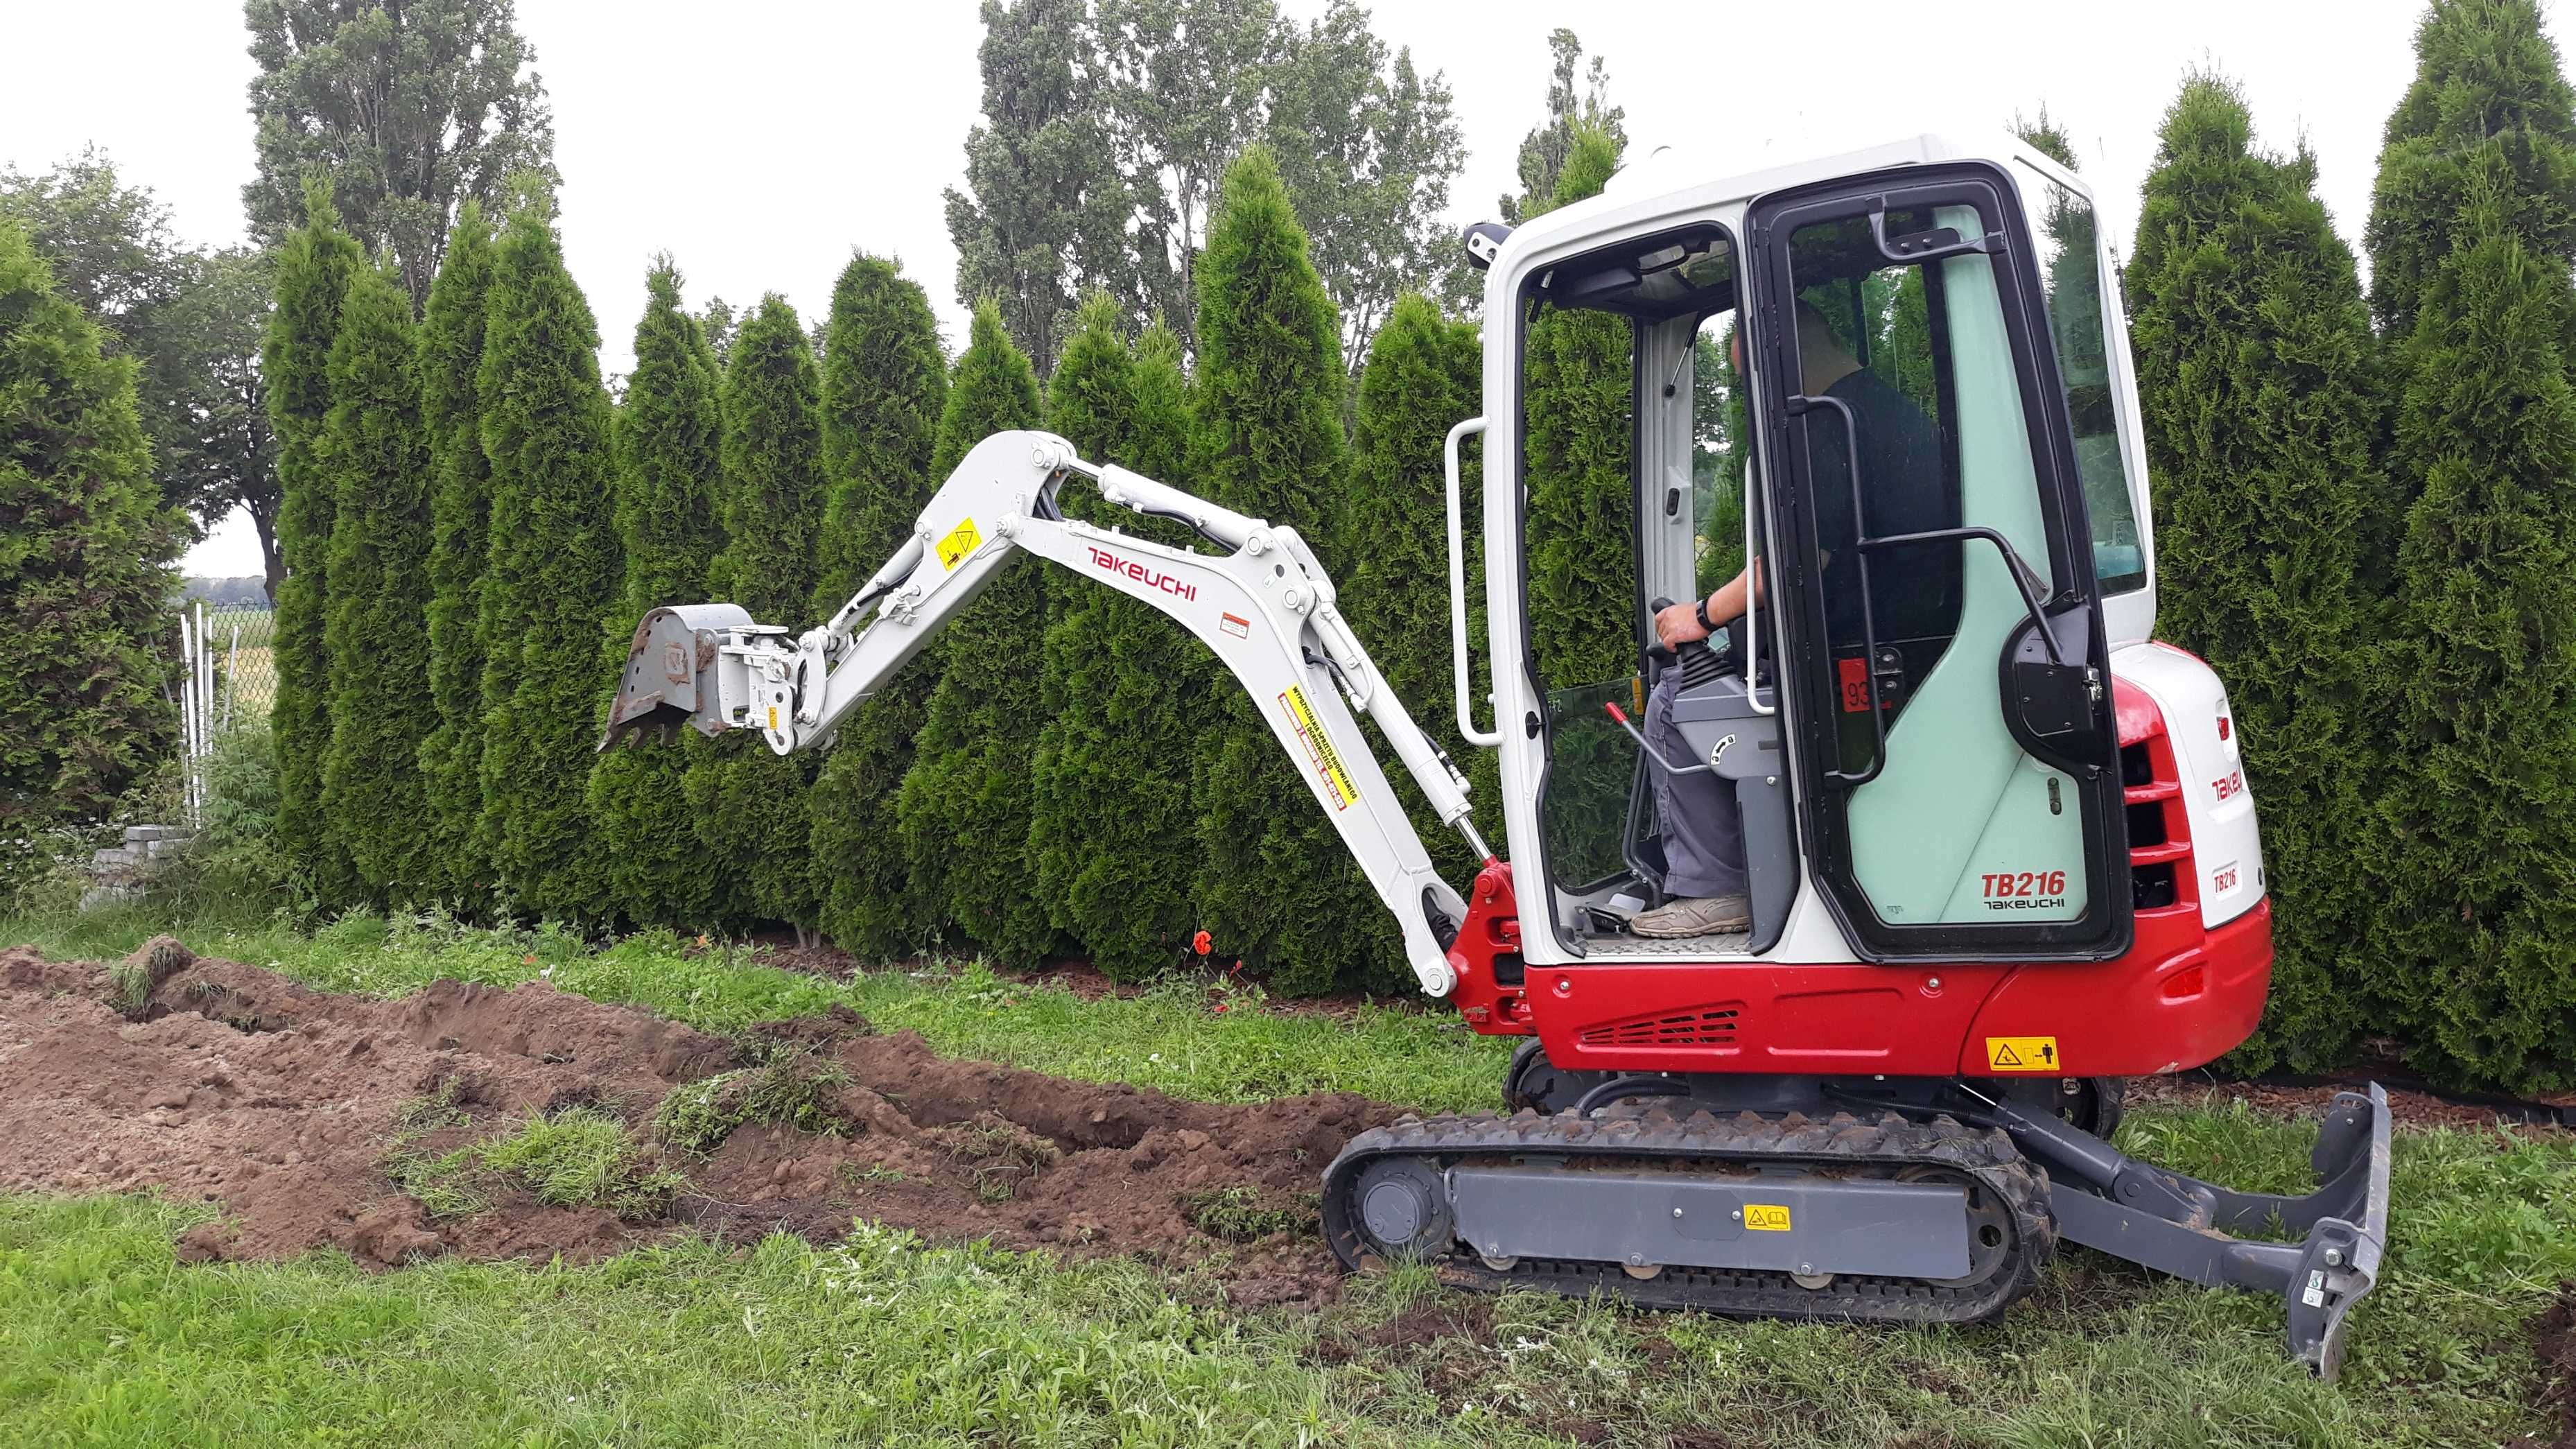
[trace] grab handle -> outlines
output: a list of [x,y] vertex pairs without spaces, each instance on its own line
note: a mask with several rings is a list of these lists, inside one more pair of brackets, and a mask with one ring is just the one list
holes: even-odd
[[1449,431],[1444,442],[1447,545],[1456,714],[1461,737],[1471,745],[1498,747],[1503,740],[1499,730],[1478,729],[1473,720],[1470,696],[1470,672],[1462,517],[1462,476],[1460,444],[1467,435],[1483,435],[1488,425],[1482,416],[1462,420]]

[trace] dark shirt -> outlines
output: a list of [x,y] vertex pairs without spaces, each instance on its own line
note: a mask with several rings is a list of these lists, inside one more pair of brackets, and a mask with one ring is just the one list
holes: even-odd
[[[1824,394],[1849,406],[1861,456],[1863,505],[1872,538],[1956,527],[1957,518],[1938,429],[1910,397],[1865,367],[1838,379]],[[1861,640],[1860,573],[1844,420],[1836,409],[1820,408],[1806,415],[1819,546],[1828,556],[1824,573],[1828,636],[1836,647],[1857,647]],[[1960,543],[1952,541],[1875,551],[1868,571],[1876,634],[1882,642],[1946,634],[1956,625]]]

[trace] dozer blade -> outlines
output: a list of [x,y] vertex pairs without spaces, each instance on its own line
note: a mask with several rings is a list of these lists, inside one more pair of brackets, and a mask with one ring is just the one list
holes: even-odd
[[623,742],[630,746],[650,738],[669,744],[683,724],[691,724],[712,738],[729,725],[723,717],[717,674],[719,639],[725,630],[752,626],[748,611],[730,603],[655,608],[637,626],[599,749],[603,753]]
[[[2064,1239],[2205,1285],[2241,1287],[2278,1294],[2287,1302],[2287,1349],[2322,1379],[2332,1380],[2341,1366],[2348,1312],[2374,1287],[2384,1251],[2390,1202],[2391,1120],[2386,1092],[2374,1082],[2365,1093],[2340,1092],[2326,1113],[2311,1161],[2320,1186],[2305,1196],[2240,1193],[2125,1158],[2106,1144],[2055,1119],[2024,1113],[2007,1101],[1989,1108],[2023,1152],[2050,1171],[2052,1205]],[[2299,1242],[2251,1241],[2227,1236],[2240,1231],[2304,1233]]]

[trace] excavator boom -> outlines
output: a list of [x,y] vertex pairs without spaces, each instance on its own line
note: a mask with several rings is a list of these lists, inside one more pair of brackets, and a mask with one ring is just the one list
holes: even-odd
[[[993,435],[972,449],[920,514],[912,535],[832,619],[795,637],[726,603],[657,608],[638,625],[600,749],[690,725],[711,736],[752,728],[780,755],[824,743],[1024,550],[1156,607],[1198,637],[1243,685],[1402,931],[1407,958],[1427,994],[1445,997],[1455,982],[1447,951],[1467,908],[1441,878],[1351,713],[1366,712],[1440,817],[1491,858],[1469,819],[1468,780],[1407,714],[1338,608],[1334,586],[1295,529],[1231,511],[1122,468],[1085,463],[1062,437],[1020,430]],[[1109,503],[1184,523],[1226,553],[1182,550],[1064,517],[1055,500],[1068,478],[1090,479]]]

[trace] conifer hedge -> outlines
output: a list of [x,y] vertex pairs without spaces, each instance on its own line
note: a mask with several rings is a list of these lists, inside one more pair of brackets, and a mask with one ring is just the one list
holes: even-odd
[[357,882],[349,854],[322,802],[323,771],[331,736],[329,650],[327,640],[329,548],[338,499],[323,447],[330,406],[329,357],[347,287],[365,263],[359,244],[339,227],[326,185],[316,182],[306,189],[307,222],[289,236],[278,257],[273,309],[262,349],[262,379],[276,447],[279,490],[278,545],[287,574],[277,593],[272,656],[279,678],[270,721],[280,777],[277,839],[293,870],[321,901],[332,904],[357,899]]
[[2243,97],[2225,80],[2194,77],[2165,116],[2127,279],[2158,544],[2160,634],[2205,657],[2227,685],[2247,776],[2262,813],[2265,866],[2274,909],[2274,1005],[2242,1061],[2314,1069],[2344,1062],[2366,1022],[2371,984],[2358,943],[2368,934],[2384,855],[2372,803],[2379,787],[2384,562],[2369,553],[2370,515],[2387,508],[2387,479],[2373,450],[2381,419],[2375,347],[2353,257],[2314,192],[2313,158],[2258,151]]
[[[1503,837],[1493,752],[1467,747],[1456,730],[1446,554],[1444,442],[1452,425],[1481,411],[1481,362],[1476,327],[1445,318],[1436,304],[1417,294],[1404,295],[1373,340],[1358,387],[1354,462],[1343,509],[1348,576],[1340,589],[1344,614],[1355,622],[1386,680],[1426,732],[1471,775],[1478,827],[1499,850]],[[1447,878],[1463,882],[1481,865],[1460,834],[1436,820],[1407,784],[1417,830]],[[1466,536],[1481,535],[1478,480],[1462,477]],[[1470,638],[1482,638],[1483,615],[1480,568],[1469,579]]]
[[[1298,529],[1330,575],[1348,573],[1337,553],[1339,495],[1348,475],[1337,315],[1308,258],[1305,232],[1292,211],[1272,153],[1256,145],[1228,168],[1197,276],[1199,354],[1189,488],[1232,510]],[[1194,894],[1218,952],[1243,958],[1294,994],[1346,986],[1403,989],[1411,983],[1393,930],[1353,930],[1352,922],[1378,919],[1384,911],[1265,721],[1276,700],[1251,700],[1228,679],[1219,683],[1194,772],[1200,858]]]
[[[920,509],[944,479],[929,470],[947,390],[947,366],[926,293],[890,260],[854,256],[837,281],[826,329],[820,420],[827,502],[818,550],[822,566],[812,607],[818,620],[839,609],[905,540]],[[925,654],[899,671],[865,707],[845,720],[808,800],[819,925],[825,933],[853,952],[882,959],[919,946],[930,929],[931,910],[912,878],[896,818],[896,800],[937,674],[936,659]]]
[[423,819],[434,861],[429,884],[436,897],[467,907],[479,902],[492,874],[477,840],[482,809],[483,653],[479,618],[488,554],[489,467],[481,445],[477,391],[493,267],[493,234],[477,202],[463,205],[428,295],[419,336],[420,408],[431,468],[432,547],[428,567],[431,595],[427,611],[429,682],[438,717],[420,752],[426,810]]
[[602,920],[609,908],[598,842],[584,802],[587,779],[618,673],[600,649],[602,619],[620,591],[622,571],[615,528],[608,402],[597,363],[598,334],[591,310],[565,267],[547,197],[524,195],[506,222],[497,248],[478,385],[479,431],[490,470],[489,557],[478,622],[485,654],[481,829],[508,901],[521,911],[570,920]]
[[2407,506],[2395,558],[2396,615],[2383,677],[2397,692],[2394,739],[2378,794],[2399,861],[2386,875],[2376,954],[2396,979],[2388,1003],[2410,1020],[2411,1061],[2441,1079],[2560,1087],[2576,1080],[2576,899],[2568,888],[2576,841],[2576,549],[2576,403],[2569,386],[2571,332],[2576,332],[2576,100],[2531,0],[2438,0],[2417,34],[2419,74],[2390,121],[2370,228],[2375,301],[2400,381],[2390,469]]
[[95,823],[144,770],[170,756],[178,722],[164,692],[177,673],[165,601],[177,584],[171,565],[179,546],[178,519],[163,509],[136,409],[132,362],[103,356],[100,330],[55,287],[50,270],[21,229],[0,221],[0,640],[0,870],[0,899],[43,859],[28,848],[38,835],[68,823]]
[[[1207,710],[1199,686],[1205,648],[1173,619],[1090,578],[1067,576],[1048,566],[1053,605],[1044,636],[1041,725],[1032,759],[1031,853],[1040,897],[1055,912],[1054,921],[1102,971],[1118,979],[1139,979],[1180,960],[1197,924],[1188,889],[1195,855],[1189,766]],[[1090,460],[1115,462],[1156,479],[1179,478],[1188,442],[1187,388],[1174,335],[1159,326],[1132,352],[1122,335],[1122,312],[1105,296],[1086,301],[1048,387],[1046,424]],[[1187,546],[1186,531],[1118,509],[1068,500],[1066,511],[1158,541]]]
[[[616,513],[625,562],[624,588],[603,629],[612,668],[622,668],[635,626],[655,607],[709,602],[709,566],[725,541],[719,513],[721,423],[715,361],[696,320],[682,307],[680,275],[666,256],[647,276],[647,307],[634,332],[636,364],[615,421]],[[686,789],[688,769],[707,751],[706,741],[693,729],[683,729],[671,746],[619,749],[597,759],[588,782],[588,803],[604,847],[603,875],[615,913],[630,922],[692,927],[712,923],[720,876],[703,852]]]
[[[824,516],[818,376],[805,331],[791,305],[772,293],[742,325],[721,382],[724,548],[709,569],[707,587],[714,597],[746,608],[756,621],[796,628],[812,599],[818,572],[814,544]],[[812,924],[811,829],[804,798],[816,764],[810,755],[777,756],[755,730],[733,730],[699,750],[686,784],[706,865],[719,876],[716,910],[734,920],[792,923],[801,931]]]
[[427,899],[435,876],[434,839],[421,828],[426,803],[419,753],[435,719],[426,622],[432,530],[428,457],[409,293],[381,267],[360,266],[349,280],[327,366],[331,403],[320,451],[337,496],[328,552],[329,733],[320,800],[368,898],[381,904]]
[[[914,882],[945,921],[1002,962],[1031,964],[1054,943],[1049,911],[1037,897],[1029,861],[1030,813],[1029,761],[1039,723],[1041,642],[1045,625],[1045,586],[1033,561],[1022,558],[1004,568],[977,601],[952,618],[932,649],[939,673],[926,707],[916,755],[900,786],[896,817]],[[968,347],[958,360],[940,422],[930,474],[943,481],[973,445],[995,432],[1036,427],[1039,420],[1037,383],[1030,361],[1009,339],[993,303],[976,308]]]

